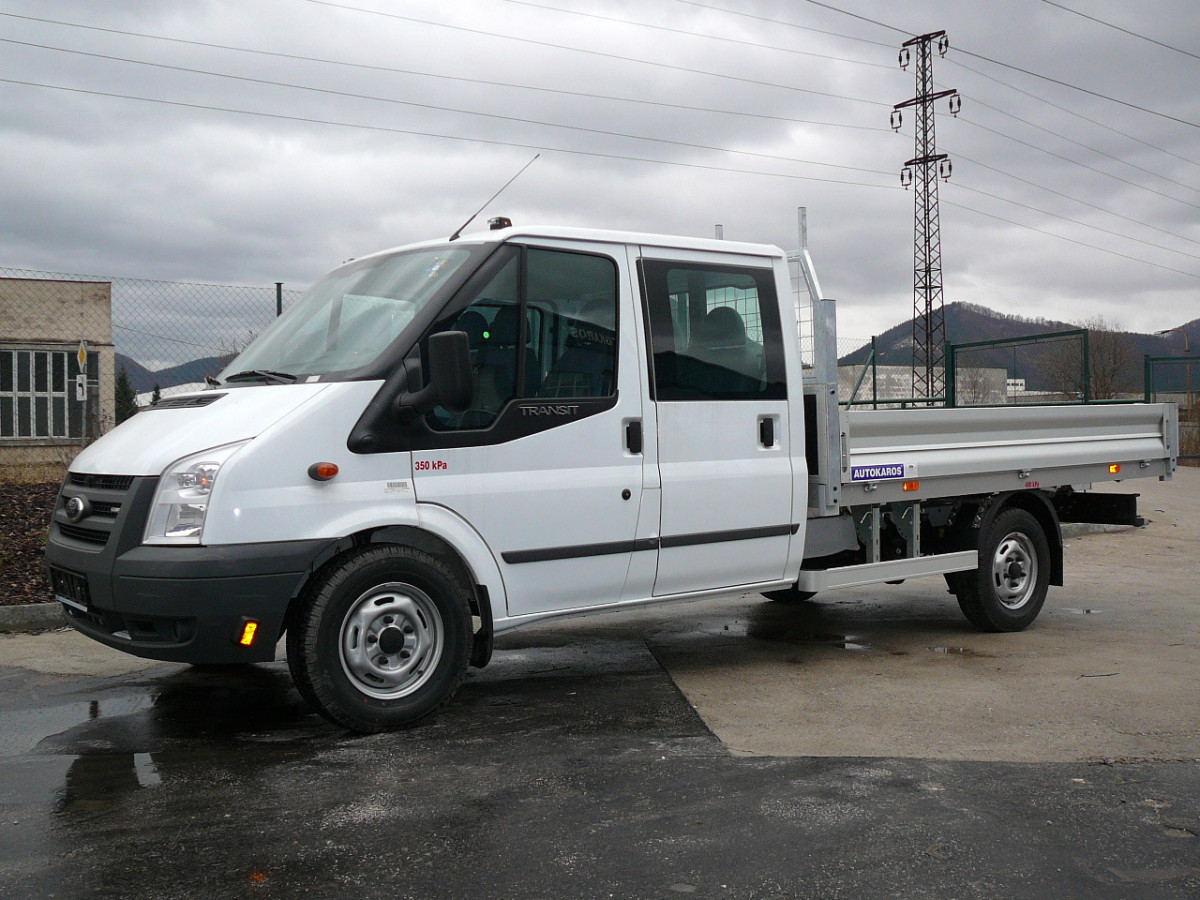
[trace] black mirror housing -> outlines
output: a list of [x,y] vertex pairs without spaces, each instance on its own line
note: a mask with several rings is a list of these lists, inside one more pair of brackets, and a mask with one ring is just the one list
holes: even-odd
[[467,333],[460,331],[448,331],[431,335],[428,340],[428,372],[425,386],[416,392],[405,391],[395,400],[395,411],[403,417],[427,414],[439,404],[451,412],[461,412],[468,409],[473,398],[473,386],[469,339]]

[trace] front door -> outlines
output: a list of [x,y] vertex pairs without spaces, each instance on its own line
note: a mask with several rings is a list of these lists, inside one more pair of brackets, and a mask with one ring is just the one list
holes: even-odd
[[780,580],[784,574],[790,542],[795,532],[789,414],[779,309],[774,272],[769,261],[747,257],[741,264],[715,264],[693,261],[695,256],[643,248],[640,279],[652,353],[651,395],[656,406],[661,512],[659,561],[653,592],[656,596]]
[[642,366],[633,316],[620,314],[631,307],[634,287],[624,249],[606,245],[557,247],[550,240],[540,247],[505,245],[464,291],[433,330],[459,330],[468,333],[473,364],[474,400],[466,413],[452,413],[440,408],[427,416],[428,448],[413,451],[413,479],[418,502],[444,505],[461,515],[492,548],[503,574],[510,616],[599,605],[620,599],[634,551],[643,491],[641,448],[629,439],[640,423]]

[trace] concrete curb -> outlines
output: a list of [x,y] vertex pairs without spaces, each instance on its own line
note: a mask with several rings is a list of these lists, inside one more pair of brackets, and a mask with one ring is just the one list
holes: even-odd
[[0,606],[0,631],[24,632],[63,627],[66,623],[61,604],[54,602],[38,603],[22,604],[14,606]]

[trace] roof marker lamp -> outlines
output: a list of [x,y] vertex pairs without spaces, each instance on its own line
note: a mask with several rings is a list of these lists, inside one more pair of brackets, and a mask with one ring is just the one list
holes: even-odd
[[153,501],[143,541],[148,544],[200,545],[207,512],[208,501],[221,468],[247,441],[210,449],[179,460],[169,466],[160,479],[158,488]]

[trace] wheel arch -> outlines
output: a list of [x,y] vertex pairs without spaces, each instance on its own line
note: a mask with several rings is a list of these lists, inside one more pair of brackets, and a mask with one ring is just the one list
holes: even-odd
[[999,514],[1009,509],[1021,509],[1033,516],[1041,527],[1046,538],[1051,558],[1050,585],[1063,586],[1065,578],[1063,542],[1058,516],[1049,498],[1042,491],[1024,490],[998,494],[984,500],[974,518],[974,531],[985,530]]
[[320,577],[324,570],[350,552],[374,544],[391,544],[413,547],[444,560],[461,580],[471,588],[471,613],[479,619],[479,628],[475,631],[471,662],[472,667],[483,668],[489,662],[492,654],[494,631],[494,602],[501,602],[503,611],[506,599],[499,571],[487,547],[482,547],[482,554],[478,552],[468,555],[444,536],[416,525],[381,525],[362,530],[332,543],[314,563],[311,570],[299,585],[284,617],[284,632],[290,624],[306,589]]

